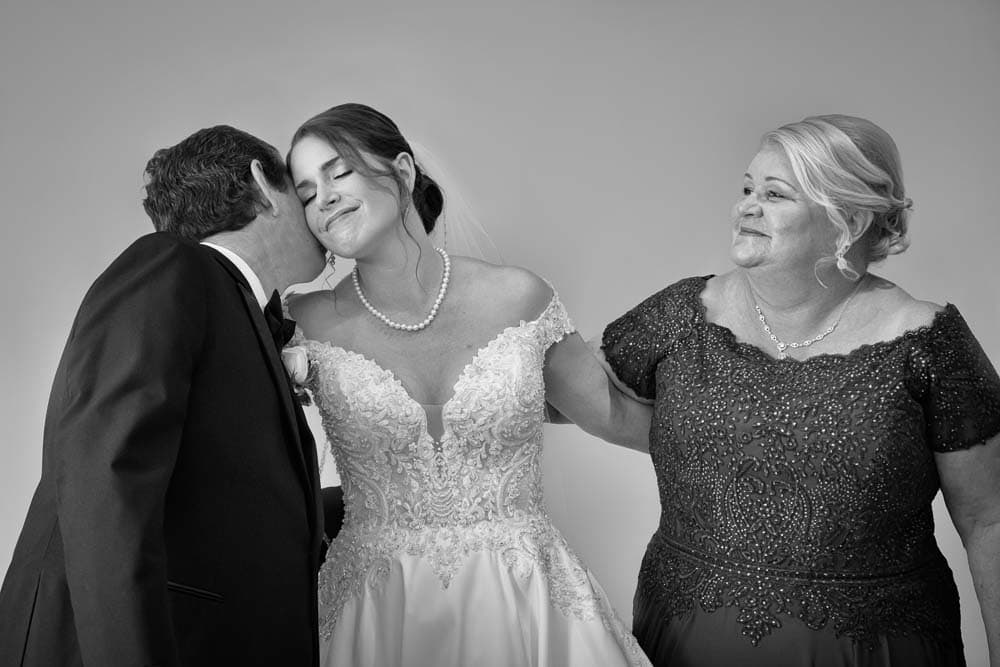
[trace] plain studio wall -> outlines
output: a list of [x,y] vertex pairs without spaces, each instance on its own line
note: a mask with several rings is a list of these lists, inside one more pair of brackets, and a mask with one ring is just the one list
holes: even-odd
[[[995,157],[1000,153],[1000,38],[1000,4],[993,0],[788,1],[557,3],[517,0],[500,3],[305,3],[173,2],[21,3],[0,9],[0,43],[2,235],[3,461],[0,471],[0,566],[6,568],[40,470],[42,424],[51,380],[77,306],[96,275],[134,238],[152,229],[141,208],[142,167],[153,152],[204,126],[226,123],[251,131],[285,150],[292,131],[305,118],[340,101],[364,101],[384,111],[446,163],[509,263],[527,266],[553,282],[586,338],[650,293],[682,277],[726,271],[729,212],[762,132],[813,113],[861,114],[885,126],[901,147],[908,192],[915,202],[911,250],[875,269],[922,299],[957,304],[995,363],[1000,363]],[[626,622],[641,554],[659,518],[655,483],[648,457],[603,444],[570,426],[552,426],[547,431],[546,489],[551,516],[603,583]],[[938,536],[959,581],[969,665],[986,664],[984,633],[962,546],[940,501],[936,507]]]

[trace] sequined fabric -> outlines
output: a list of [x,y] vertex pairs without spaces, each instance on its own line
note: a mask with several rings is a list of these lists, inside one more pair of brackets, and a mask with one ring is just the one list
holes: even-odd
[[738,342],[729,329],[707,322],[700,296],[707,279],[690,277],[662,290],[607,327],[603,340],[605,355],[618,377],[642,396],[656,399],[650,449],[663,510],[660,525],[649,545],[640,570],[637,596],[650,601],[668,617],[730,606],[738,609],[739,630],[749,647],[781,631],[783,618],[796,617],[812,629],[831,627],[840,635],[869,646],[878,635],[918,634],[945,643],[960,642],[958,597],[951,573],[934,541],[931,502],[939,487],[933,454],[975,446],[1000,431],[1000,380],[955,307],[948,305],[930,324],[890,341],[868,345],[845,355],[823,355],[802,361],[774,359],[756,347]]

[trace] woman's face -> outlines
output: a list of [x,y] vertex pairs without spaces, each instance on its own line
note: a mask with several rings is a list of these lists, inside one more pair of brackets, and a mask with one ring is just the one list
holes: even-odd
[[[306,136],[296,143],[290,154],[289,167],[296,192],[303,205],[309,229],[323,245],[337,255],[350,258],[355,258],[371,253],[378,243],[388,236],[387,232],[399,229],[401,216],[398,193],[395,183],[391,177],[370,178],[353,170],[327,142],[315,136]],[[375,160],[362,152],[362,157],[371,163]]]
[[734,263],[745,268],[765,266],[788,270],[806,270],[812,272],[817,261],[834,253],[838,231],[829,219],[824,208],[807,197],[796,178],[786,155],[780,147],[765,145],[758,152],[750,164],[744,177],[741,197],[734,206],[731,254]]

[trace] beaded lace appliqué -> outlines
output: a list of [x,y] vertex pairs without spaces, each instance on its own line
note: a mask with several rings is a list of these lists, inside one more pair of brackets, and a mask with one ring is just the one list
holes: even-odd
[[[425,409],[409,396],[394,374],[361,355],[329,344],[298,339],[310,349],[310,385],[344,485],[345,526],[331,545],[320,573],[320,633],[328,638],[346,602],[369,586],[378,587],[386,580],[397,554],[416,555],[428,562],[445,589],[472,553],[486,551],[497,553],[516,578],[539,572],[547,579],[553,602],[562,612],[586,620],[602,614],[609,629],[611,609],[602,607],[586,572],[544,513],[540,467],[544,402],[543,365],[547,348],[575,329],[556,295],[538,319],[505,329],[479,351],[458,377],[452,398],[442,407],[443,432],[438,441],[428,434]],[[638,646],[616,623],[622,645]]]

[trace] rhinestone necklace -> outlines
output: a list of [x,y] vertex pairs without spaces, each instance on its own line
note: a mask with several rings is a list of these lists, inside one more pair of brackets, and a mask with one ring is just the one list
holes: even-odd
[[795,349],[810,346],[822,340],[835,331],[841,320],[847,308],[860,289],[865,277],[861,278],[850,295],[841,308],[835,320],[826,330],[807,340],[787,343],[781,340],[771,329],[758,303],[756,294],[747,279],[748,288],[754,300],[754,308],[764,331],[777,348],[779,359],[786,359],[789,354],[785,351],[789,348]]
[[443,260],[443,269],[440,287],[435,301],[425,319],[418,324],[403,324],[394,321],[374,307],[364,295],[359,282],[359,272],[356,264],[351,275],[356,294],[361,302],[371,314],[391,328],[398,330],[415,332],[424,329],[435,319],[448,287],[450,275],[450,259],[446,251],[442,248],[435,248]]

